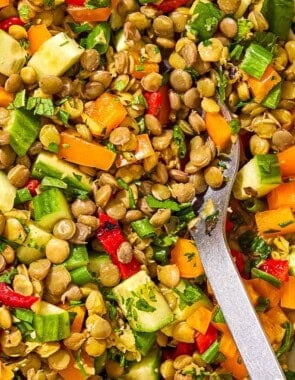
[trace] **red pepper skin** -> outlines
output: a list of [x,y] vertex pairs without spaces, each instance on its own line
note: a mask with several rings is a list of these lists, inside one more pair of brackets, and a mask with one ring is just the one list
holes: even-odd
[[31,296],[25,296],[12,290],[6,283],[1,282],[0,285],[0,302],[4,305],[9,307],[18,308],[22,308],[29,309],[33,304],[39,300],[39,297]]
[[37,194],[37,188],[39,187],[40,183],[37,179],[31,179],[33,178],[29,179],[26,185],[25,186],[30,192],[32,196],[36,196]]
[[164,349],[163,354],[163,360],[173,359],[171,360],[173,360],[177,358],[178,356],[183,355],[187,355],[192,356],[196,349],[194,343],[189,343],[179,342],[175,348],[168,348]]
[[13,25],[18,25],[22,26],[26,24],[18,17],[14,16],[15,17],[10,17],[5,19],[1,21],[0,22],[0,29],[5,30],[3,31],[8,31],[9,27]]
[[198,332],[195,336],[195,340],[196,346],[200,354],[204,353],[212,344],[216,340],[218,336],[218,332],[216,328],[211,324],[210,324],[207,330],[206,334],[203,334]]
[[288,281],[288,279],[289,265],[288,260],[282,260],[268,259],[264,261],[264,262],[260,267],[259,265],[259,269],[277,278],[282,281]]
[[147,92],[144,95],[144,96],[147,102],[147,106],[148,105],[146,113],[148,114],[152,114],[154,116],[158,116],[159,112],[160,112],[162,100],[162,96],[161,92],[157,91],[159,92],[151,92],[153,93]]
[[125,264],[119,261],[117,255],[117,251],[120,245],[126,240],[119,226],[118,222],[101,211],[99,214],[100,225],[97,234],[97,238],[103,246],[105,250],[111,257],[114,264],[118,266],[122,279],[126,279],[139,271],[140,271],[140,264],[133,255],[131,262]]
[[65,0],[65,2],[67,5],[80,6],[84,6],[85,2],[85,0]]
[[234,225],[233,222],[232,222],[228,219],[226,219],[225,229],[226,233],[230,233],[233,229]]
[[164,13],[166,13],[171,12],[180,7],[185,5],[188,1],[189,0],[164,0],[163,2],[157,5],[156,4],[156,8]]
[[240,274],[243,278],[247,278],[245,271],[245,265],[246,261],[244,255],[239,251],[232,249],[231,252],[232,257],[233,257],[238,270]]

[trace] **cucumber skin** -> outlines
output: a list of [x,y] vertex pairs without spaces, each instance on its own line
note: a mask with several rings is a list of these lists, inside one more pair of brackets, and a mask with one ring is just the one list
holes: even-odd
[[64,195],[60,190],[56,188],[52,188],[41,193],[33,198],[33,204],[35,221],[38,226],[47,230],[52,230],[56,222],[62,219],[72,219],[72,217],[68,203]]
[[[38,156],[33,166],[32,171],[32,175],[34,178],[41,179],[46,176],[56,178],[61,180],[65,182],[69,186],[73,188],[89,192],[91,190],[92,182],[91,178],[84,174],[71,164],[58,159],[56,155],[48,153],[42,152]],[[81,180],[78,179],[81,177]]]
[[24,156],[38,136],[41,127],[40,118],[28,111],[24,110],[17,109],[12,111],[8,126],[4,129],[10,131],[10,144],[13,149],[18,156]]
[[57,314],[46,314],[48,315],[34,314],[33,326],[36,332],[36,341],[41,342],[59,341],[66,338],[70,335],[70,322],[69,313],[67,311]]
[[144,358],[138,363],[131,365],[129,372],[118,379],[119,380],[140,380],[138,379],[147,380],[159,380],[160,378],[159,370],[161,359],[161,351],[157,350],[154,350]]
[[63,264],[66,268],[67,270],[71,271],[80,267],[85,266],[87,265],[89,261],[87,249],[85,245],[79,245],[71,244],[70,249],[70,254],[68,258]]

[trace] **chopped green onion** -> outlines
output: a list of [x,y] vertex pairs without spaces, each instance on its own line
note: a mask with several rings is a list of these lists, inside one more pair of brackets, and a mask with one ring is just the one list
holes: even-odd
[[29,189],[25,188],[21,189],[19,189],[16,191],[15,204],[16,205],[29,201],[32,199],[31,193],[30,193]]
[[162,265],[167,264],[168,262],[168,249],[167,247],[165,248],[157,246],[153,246],[153,259],[158,263]]
[[264,280],[268,282],[275,287],[278,288],[281,286],[281,281],[276,277],[268,273],[257,268],[252,268],[251,270],[251,274],[252,278],[259,278]]
[[277,357],[279,357],[283,354],[289,351],[290,348],[293,341],[294,330],[293,325],[291,322],[288,321],[284,323],[282,327],[285,329],[285,333],[280,347],[276,353]]
[[245,200],[243,204],[247,211],[253,213],[259,212],[260,211],[264,211],[266,208],[266,203],[261,200],[256,198],[253,198]]
[[212,343],[208,349],[201,355],[201,357],[205,362],[209,364],[213,362],[216,358],[219,352],[219,345],[220,345],[218,340],[216,340],[216,341]]
[[138,235],[141,238],[146,238],[151,237],[155,235],[155,230],[153,226],[151,224],[148,219],[142,219],[132,222],[131,221],[131,225],[134,230]]
[[256,311],[259,312],[264,312],[269,308],[270,304],[270,303],[269,299],[261,296],[258,299],[257,304],[255,308]]
[[230,57],[234,60],[238,61],[240,58],[243,52],[244,48],[243,46],[238,44],[239,45],[235,45],[235,46],[231,52],[230,53]]
[[252,76],[257,79],[261,79],[268,66],[271,62],[273,57],[271,53],[260,45],[253,43],[251,43],[247,50],[244,58],[240,66],[240,68],[248,74]]
[[98,24],[93,28],[93,29],[88,35],[86,41],[86,45],[87,49],[91,49],[93,48],[97,50],[100,54],[105,54],[108,48],[110,40],[111,28],[109,23],[107,22],[102,22]]
[[33,311],[29,309],[17,308],[16,309],[14,314],[16,318],[22,321],[27,322],[31,324],[33,321],[34,315]]
[[262,105],[266,107],[271,109],[275,109],[277,108],[281,98],[282,88],[282,82],[281,82],[275,86],[270,92],[267,96],[262,103]]
[[237,119],[232,119],[233,120],[230,120],[229,124],[233,135],[234,134],[238,134],[240,130],[241,126],[241,124],[239,120]]
[[217,29],[218,24],[222,17],[222,13],[216,6],[211,3],[206,3],[200,2],[195,6],[193,6],[193,14],[188,26],[189,30],[192,34],[197,35],[200,40],[206,40],[212,37]]
[[84,266],[75,269],[71,271],[70,272],[71,279],[73,283],[79,286],[82,286],[89,282],[92,282],[94,279],[90,272],[88,270],[86,266]]
[[180,206],[179,205],[176,201],[169,199],[161,201],[157,199],[153,196],[152,195],[148,195],[146,199],[147,203],[149,207],[158,209],[161,208],[165,209],[169,209],[172,211],[178,211],[180,210]]
[[135,201],[133,192],[129,185],[121,178],[118,178],[117,181],[120,187],[121,187],[127,191],[128,193],[129,206],[131,209],[135,209],[136,207],[136,203]]

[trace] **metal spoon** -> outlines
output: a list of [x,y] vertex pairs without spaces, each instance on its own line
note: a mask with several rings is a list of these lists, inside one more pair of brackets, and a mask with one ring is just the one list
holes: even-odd
[[[200,222],[192,229],[191,234],[198,248],[205,272],[231,332],[248,371],[250,378],[254,380],[281,380],[286,378],[268,341],[250,301],[235,265],[231,257],[225,234],[225,222],[230,195],[232,187],[239,164],[239,140],[231,146],[230,160],[224,174],[227,179],[226,185],[220,189],[216,190],[209,188],[205,194],[202,206],[199,211],[201,216]],[[208,202],[213,203],[215,211],[215,218],[208,229],[204,207],[208,207]]]

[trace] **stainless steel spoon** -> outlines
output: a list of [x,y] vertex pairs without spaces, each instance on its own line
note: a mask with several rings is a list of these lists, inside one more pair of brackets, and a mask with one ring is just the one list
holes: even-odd
[[[256,380],[281,380],[286,378],[270,345],[262,328],[255,311],[252,306],[235,265],[231,257],[225,234],[225,222],[230,195],[232,187],[239,164],[239,140],[232,145],[227,169],[224,174],[227,179],[226,185],[220,189],[216,190],[209,188],[205,194],[202,205],[199,211],[201,218],[200,222],[192,229],[191,234],[195,241],[197,247],[208,279],[241,355],[246,366],[251,379]],[[204,209],[208,207],[209,203],[214,205],[215,213],[215,218],[208,231],[208,226]]]

